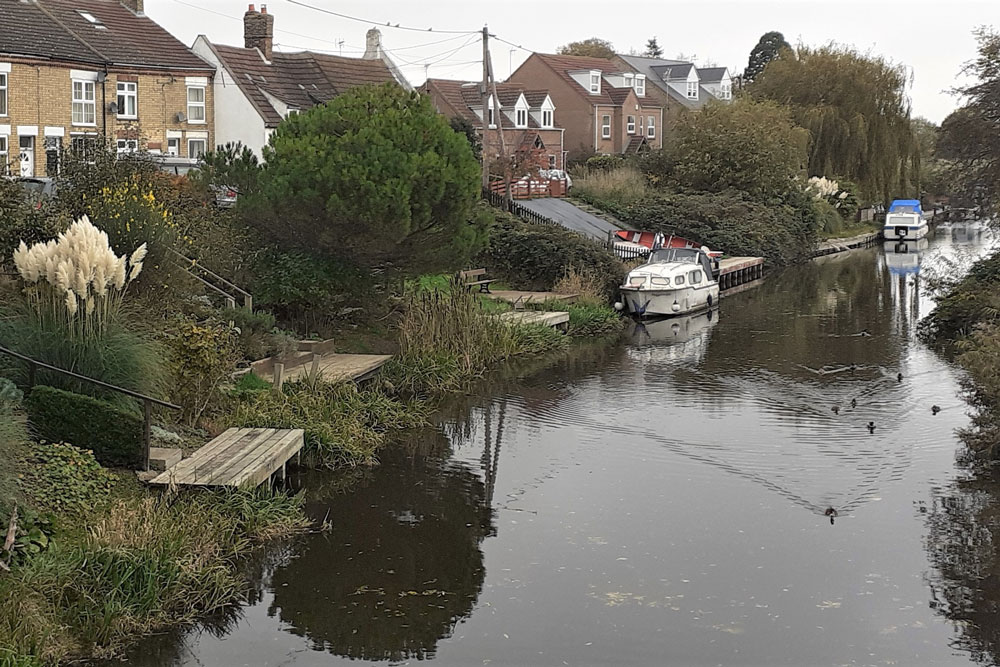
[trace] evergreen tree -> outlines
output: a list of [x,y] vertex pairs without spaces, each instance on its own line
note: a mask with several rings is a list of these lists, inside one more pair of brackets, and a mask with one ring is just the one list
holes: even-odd
[[609,58],[615,57],[615,51],[613,45],[608,41],[596,37],[592,37],[581,41],[572,42],[558,48],[557,53],[561,55],[586,56],[590,57]]
[[646,49],[643,55],[652,58],[661,58],[663,54],[662,48],[658,44],[657,39],[655,36],[647,41]]
[[918,141],[911,126],[909,101],[906,94],[907,78],[904,68],[879,58],[860,54],[852,49],[827,46],[819,49],[801,47],[796,51],[785,49],[747,89],[754,98],[772,100],[791,109],[796,123],[810,132],[809,175],[849,179],[859,185],[863,199],[875,202],[915,194],[919,191],[920,152]]
[[762,73],[767,64],[776,58],[782,50],[791,48],[780,32],[773,31],[763,34],[757,44],[752,50],[749,57],[748,65],[744,72],[743,79],[746,83],[750,83]]

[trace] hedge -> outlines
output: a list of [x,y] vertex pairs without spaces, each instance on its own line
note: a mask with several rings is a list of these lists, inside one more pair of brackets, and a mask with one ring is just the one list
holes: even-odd
[[92,450],[96,459],[104,465],[128,467],[137,466],[143,462],[144,454],[142,447],[143,419],[137,415],[95,398],[66,391],[47,386],[34,386],[24,401],[33,431],[37,437],[48,441],[69,443],[81,448]]

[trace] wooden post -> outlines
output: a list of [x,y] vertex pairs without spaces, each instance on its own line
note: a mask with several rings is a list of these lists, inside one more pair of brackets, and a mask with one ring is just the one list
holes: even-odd
[[144,466],[144,470],[148,471],[150,468],[150,450],[151,428],[151,404],[148,399],[143,401],[144,420],[143,429]]
[[[490,189],[489,168],[489,158],[488,137],[489,125],[488,100],[489,96],[488,89],[489,72],[488,59],[488,40],[489,36],[488,29],[485,25],[482,30],[483,62],[483,75],[481,87],[482,119],[483,137],[481,151],[482,149],[482,186],[484,190]],[[499,108],[495,112],[499,114]]]
[[274,387],[279,390],[282,388],[284,377],[284,364],[280,362],[273,362],[273,379]]

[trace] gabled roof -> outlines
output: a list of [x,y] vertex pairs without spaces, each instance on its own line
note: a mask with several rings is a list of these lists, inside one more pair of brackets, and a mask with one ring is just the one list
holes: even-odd
[[625,102],[632,89],[630,88],[611,88],[609,87],[607,91],[609,97],[614,104],[619,106]]
[[[622,69],[618,64],[609,59],[581,56],[556,55],[535,53],[532,57],[536,57],[546,64],[577,91],[581,97],[586,99],[595,105],[603,105],[620,106],[632,89],[628,87],[617,88],[610,85],[604,75],[621,73]],[[591,93],[572,77],[570,72],[600,70],[602,74],[601,91],[597,94]]]
[[652,71],[663,81],[686,81],[694,65],[690,63],[678,63],[680,64],[662,65],[655,65],[651,66]]
[[353,87],[369,84],[380,84],[396,80],[383,60],[351,58],[308,52],[273,52],[271,62],[265,61],[259,49],[210,44],[211,48],[242,91],[264,120],[267,127],[275,127],[282,119],[282,115],[274,106],[268,96],[273,97],[290,108],[305,109],[330,100]]
[[[704,106],[707,101],[714,98],[711,93],[699,86],[699,100],[694,100],[689,99],[666,82],[673,79],[674,72],[681,72],[680,67],[687,66],[681,81],[686,81],[687,75],[693,65],[674,60],[625,55],[619,55],[618,57],[637,72],[646,75],[647,86],[652,85],[662,91],[670,98],[686,108],[693,109],[698,109]],[[664,79],[661,73],[669,72]]]
[[[195,54],[163,28],[146,16],[135,14],[116,0],[0,0],[0,53],[46,59],[110,65],[212,71],[211,66]],[[98,22],[92,22],[82,16],[81,12],[90,13]]]
[[728,72],[728,68],[724,67],[713,67],[711,68],[699,68],[698,71],[699,77],[702,83],[712,83],[721,82],[724,76]]
[[[438,95],[456,114],[464,118],[477,127],[482,127],[482,121],[476,111],[482,108],[479,83],[444,79],[431,79],[426,80],[423,88],[426,93]],[[549,93],[544,90],[527,90],[514,82],[497,83],[497,96],[503,111],[513,110],[522,93],[527,101],[530,110],[539,110]],[[525,129],[515,127],[514,123],[502,112],[499,118],[504,129]],[[539,124],[529,113],[528,128],[541,129]]]

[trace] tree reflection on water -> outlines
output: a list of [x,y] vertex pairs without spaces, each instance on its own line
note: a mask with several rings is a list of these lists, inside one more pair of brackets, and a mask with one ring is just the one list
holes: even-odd
[[928,534],[925,547],[935,570],[927,576],[931,594],[930,606],[954,624],[956,629],[955,647],[968,652],[974,661],[994,666],[1000,662],[1000,550],[1000,477],[995,473],[972,480],[960,481],[934,491],[929,508],[920,506],[920,511],[927,514]]

